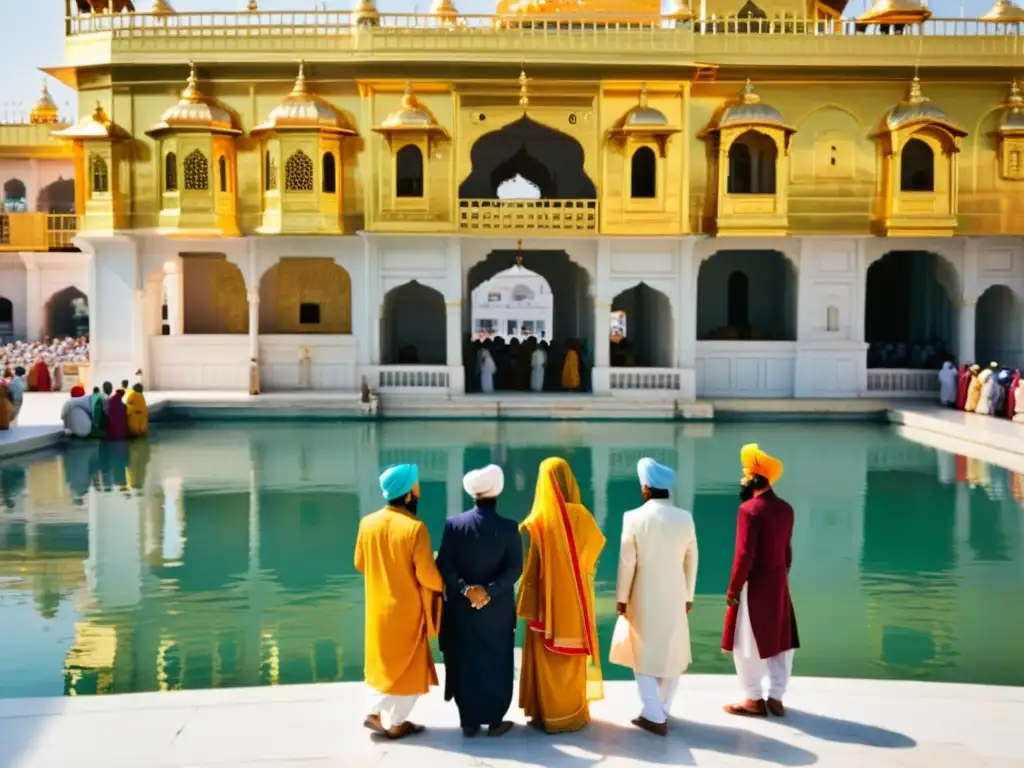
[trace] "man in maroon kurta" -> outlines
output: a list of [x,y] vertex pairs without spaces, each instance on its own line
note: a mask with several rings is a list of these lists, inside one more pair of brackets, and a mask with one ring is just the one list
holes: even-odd
[[[794,651],[799,645],[796,620],[788,586],[788,574],[792,559],[791,541],[794,524],[793,508],[776,495],[772,487],[782,475],[783,463],[761,451],[755,443],[742,447],[741,456],[744,472],[738,518],[734,562],[726,597],[728,605],[722,642],[722,649],[733,654],[735,666],[746,696],[742,703],[727,705],[724,709],[731,714],[764,717],[770,712],[778,717],[784,714],[783,699],[790,677]],[[769,682],[766,702],[764,683],[766,677]]]

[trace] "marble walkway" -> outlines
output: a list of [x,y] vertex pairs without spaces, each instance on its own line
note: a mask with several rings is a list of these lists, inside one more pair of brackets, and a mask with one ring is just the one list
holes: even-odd
[[723,714],[721,704],[735,699],[737,685],[731,676],[686,676],[672,712],[669,737],[659,738],[634,729],[628,722],[638,713],[638,699],[632,682],[607,683],[605,699],[592,706],[594,721],[584,732],[551,737],[520,726],[502,739],[464,739],[457,727],[457,712],[436,689],[418,703],[413,718],[429,728],[425,734],[399,742],[379,741],[360,726],[368,693],[361,684],[349,683],[48,699],[0,700],[0,765],[9,768],[210,768],[359,768],[363,766],[464,767],[691,766],[718,767],[820,765],[829,768],[1019,768],[1024,766],[1024,744],[1019,735],[1024,716],[1024,688],[796,678],[787,701],[790,711],[785,719],[747,720]]

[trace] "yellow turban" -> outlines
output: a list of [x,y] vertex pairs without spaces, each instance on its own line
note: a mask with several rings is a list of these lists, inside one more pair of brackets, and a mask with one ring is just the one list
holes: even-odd
[[745,478],[755,475],[761,475],[773,486],[783,475],[783,462],[766,454],[755,442],[742,446],[741,451],[741,462]]

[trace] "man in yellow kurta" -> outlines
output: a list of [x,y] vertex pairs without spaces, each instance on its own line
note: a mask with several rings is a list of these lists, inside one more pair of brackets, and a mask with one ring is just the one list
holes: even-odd
[[355,550],[355,568],[365,574],[365,681],[378,693],[364,724],[370,730],[394,739],[422,732],[424,728],[407,720],[418,697],[438,683],[428,639],[436,634],[435,602],[443,588],[443,580],[435,565],[427,527],[416,516],[419,497],[418,468],[414,465],[404,464],[389,468],[380,477],[380,486],[387,506],[361,519]]

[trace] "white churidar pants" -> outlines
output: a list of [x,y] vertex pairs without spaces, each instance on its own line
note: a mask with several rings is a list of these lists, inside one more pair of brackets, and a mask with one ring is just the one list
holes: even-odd
[[734,641],[733,659],[742,688],[747,698],[757,701],[765,698],[764,680],[768,679],[768,698],[783,700],[791,676],[794,654],[794,650],[788,650],[766,659],[761,659],[749,617],[747,586],[743,586],[740,597]]
[[408,719],[419,696],[415,695],[391,695],[374,692],[369,714],[375,714],[380,716],[383,727],[389,729],[400,725]]
[[661,724],[666,722],[673,701],[676,695],[680,680],[679,676],[662,678],[645,675],[637,674],[635,676],[638,687],[643,708],[641,716],[651,722]]

